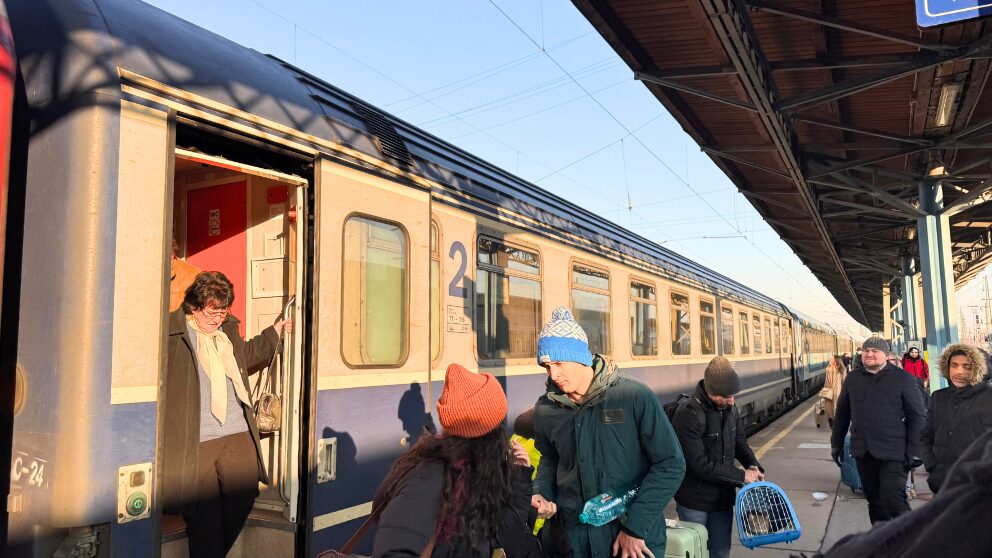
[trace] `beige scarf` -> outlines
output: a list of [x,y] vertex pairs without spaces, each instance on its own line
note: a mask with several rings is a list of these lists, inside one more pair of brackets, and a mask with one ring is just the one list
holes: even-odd
[[217,418],[222,426],[226,420],[227,402],[226,378],[230,378],[238,399],[245,404],[250,405],[250,397],[243,383],[239,367],[235,358],[233,346],[227,336],[220,328],[210,333],[204,332],[198,325],[192,315],[187,315],[187,322],[196,334],[196,356],[210,383],[211,413]]

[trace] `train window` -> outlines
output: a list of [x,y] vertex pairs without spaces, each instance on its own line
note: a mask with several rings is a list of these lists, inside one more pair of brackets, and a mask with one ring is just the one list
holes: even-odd
[[733,354],[735,341],[734,334],[734,323],[733,312],[731,308],[721,306],[722,350],[723,354]]
[[691,351],[690,322],[690,312],[689,299],[688,295],[671,291],[671,321],[672,343],[672,355],[689,355]]
[[430,229],[430,296],[431,304],[430,309],[431,357],[432,363],[440,357],[442,335],[440,318],[442,301],[440,296],[441,292],[440,253],[439,247],[440,243],[440,237],[439,229],[436,223],[432,221]]
[[494,239],[480,236],[478,240],[477,278],[475,289],[478,357],[483,360],[533,357],[536,353],[536,340],[540,328],[541,306],[540,260],[538,254],[508,245]]
[[631,350],[633,356],[653,356],[658,354],[657,325],[657,304],[655,286],[632,281],[630,285],[630,304]]
[[716,338],[714,305],[712,301],[700,300],[701,353],[708,356],[716,353]]
[[774,334],[775,346],[775,352],[781,354],[781,330],[777,317],[774,324],[774,330],[775,336]]
[[393,366],[402,364],[406,357],[408,302],[408,259],[406,234],[398,225],[362,217],[351,217],[345,222],[344,239],[342,352],[345,360],[350,366]]
[[764,325],[765,329],[764,333],[765,339],[765,351],[768,355],[773,353],[773,344],[771,322],[769,318],[765,317],[764,320]]
[[753,324],[754,346],[754,354],[762,354],[762,340],[761,325],[760,318],[758,314],[752,314]]
[[611,344],[610,282],[609,275],[607,271],[575,262],[572,267],[572,287],[571,291],[572,305],[576,320],[582,327],[588,336],[590,353],[598,354],[610,354],[612,349]]
[[741,355],[747,355],[750,351],[750,332],[748,316],[746,312],[739,312],[740,350]]

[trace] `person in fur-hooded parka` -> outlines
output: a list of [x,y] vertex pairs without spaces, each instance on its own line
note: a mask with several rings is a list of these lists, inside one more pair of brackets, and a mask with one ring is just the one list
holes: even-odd
[[930,402],[923,435],[924,463],[929,474],[928,483],[934,493],[938,492],[950,467],[971,443],[992,429],[992,385],[986,380],[987,366],[986,359],[976,347],[965,344],[952,344],[945,349],[938,364],[940,374],[952,384],[948,387],[934,392]]

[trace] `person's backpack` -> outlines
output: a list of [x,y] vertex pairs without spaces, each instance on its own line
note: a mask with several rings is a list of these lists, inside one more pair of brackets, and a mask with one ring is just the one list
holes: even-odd
[[676,399],[664,404],[663,407],[665,413],[670,422],[674,422],[674,416],[680,406],[692,397],[684,393],[683,393],[674,398]]

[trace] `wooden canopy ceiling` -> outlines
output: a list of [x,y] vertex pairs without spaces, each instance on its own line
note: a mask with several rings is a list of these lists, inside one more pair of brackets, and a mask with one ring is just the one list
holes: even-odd
[[917,220],[926,213],[920,209],[920,182],[939,180],[952,228],[955,281],[959,285],[976,275],[992,258],[989,227],[992,222],[992,204],[982,203],[992,196],[992,96],[988,81],[992,51],[992,33],[985,19],[922,30],[916,26],[914,1],[904,0],[572,0],[652,92],[854,318],[877,332],[883,325],[882,285],[902,274],[906,258],[918,259]]

